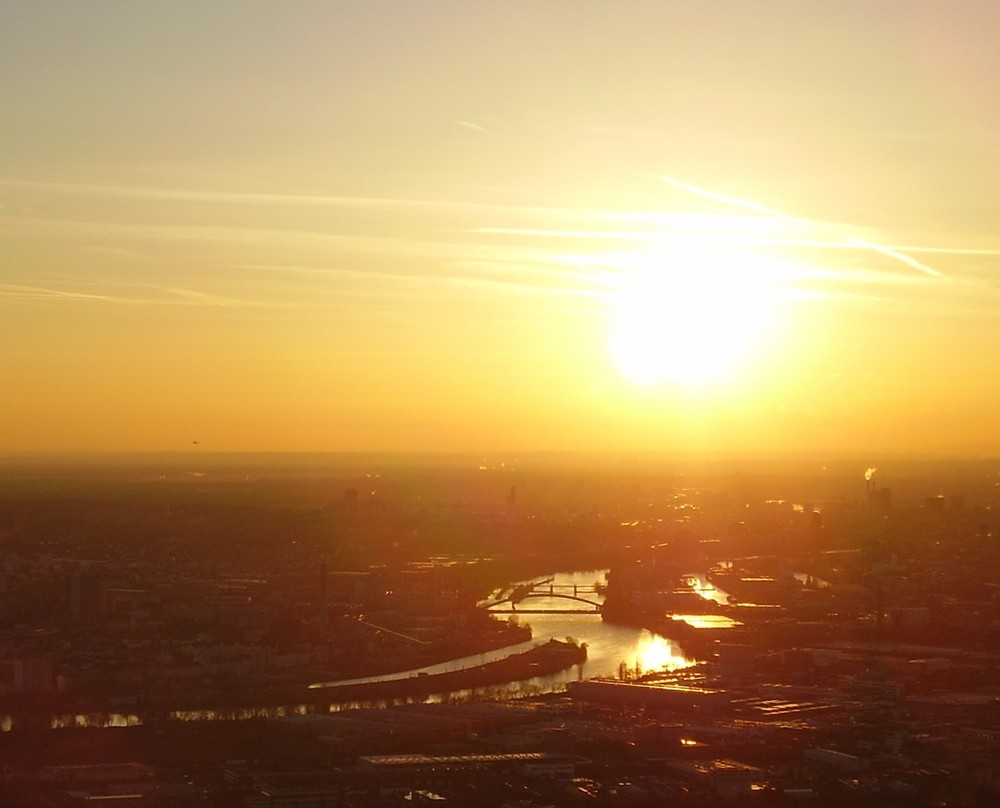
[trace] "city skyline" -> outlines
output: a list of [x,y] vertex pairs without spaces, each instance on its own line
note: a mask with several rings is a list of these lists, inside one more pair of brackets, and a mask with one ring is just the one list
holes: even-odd
[[988,455],[1000,451],[1000,281],[1000,199],[1000,112],[992,85],[1000,65],[992,40],[1000,8],[986,1],[945,8],[929,2],[806,4],[789,2],[696,4],[300,3],[291,11],[264,3],[127,6],[101,2],[52,8],[2,2],[0,81],[8,110],[0,127],[0,334],[5,342],[0,451],[826,451]]

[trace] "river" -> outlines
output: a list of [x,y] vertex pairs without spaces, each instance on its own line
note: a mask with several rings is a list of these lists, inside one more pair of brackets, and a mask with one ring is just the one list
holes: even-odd
[[[494,612],[498,619],[514,620],[532,627],[532,640],[521,644],[417,669],[390,674],[343,681],[316,683],[311,688],[404,679],[421,674],[433,674],[459,670],[480,665],[524,651],[553,639],[564,640],[568,638],[587,645],[588,653],[586,662],[555,674],[525,680],[505,686],[500,689],[528,693],[543,693],[563,690],[570,681],[617,674],[623,664],[631,673],[678,669],[692,665],[695,660],[685,656],[678,644],[644,629],[606,623],[599,614],[521,614],[512,609],[508,612]],[[558,590],[569,591],[570,587],[590,588],[596,583],[605,584],[607,569],[556,573],[545,578]],[[526,609],[565,609],[574,607],[573,602],[559,597],[533,597],[522,605]],[[603,604],[603,595],[588,593],[584,597]]]
[[[533,640],[513,646],[417,669],[379,676],[319,683],[310,686],[317,694],[310,704],[261,706],[229,709],[183,710],[171,712],[169,717],[178,720],[231,720],[263,716],[276,717],[322,712],[335,712],[362,707],[381,707],[393,705],[397,700],[383,700],[371,702],[323,702],[322,689],[328,686],[411,678],[422,673],[431,674],[458,670],[479,665],[524,651],[553,639],[587,643],[587,661],[553,674],[491,687],[435,694],[415,700],[427,702],[457,701],[537,695],[565,690],[569,682],[601,676],[616,676],[624,666],[630,673],[680,669],[694,664],[696,660],[685,655],[678,643],[644,629],[608,623],[598,614],[519,614],[512,611],[496,617],[531,624]],[[99,713],[53,716],[51,727],[128,726],[143,723],[141,715]],[[548,577],[555,588],[591,588],[596,583],[605,584],[607,569],[556,573]],[[532,597],[522,605],[526,609],[573,609],[573,602],[564,598]],[[591,593],[582,596],[603,604],[603,596]],[[0,731],[10,729],[10,718],[5,716]]]

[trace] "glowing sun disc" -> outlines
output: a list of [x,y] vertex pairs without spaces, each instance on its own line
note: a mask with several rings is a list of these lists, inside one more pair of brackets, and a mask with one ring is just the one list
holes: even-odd
[[609,345],[612,358],[622,375],[643,386],[669,382],[686,387],[698,387],[727,380],[754,350],[771,318],[776,295],[771,269],[756,256],[696,243],[672,244],[657,252],[619,256],[615,261],[622,274],[612,298],[613,304]]

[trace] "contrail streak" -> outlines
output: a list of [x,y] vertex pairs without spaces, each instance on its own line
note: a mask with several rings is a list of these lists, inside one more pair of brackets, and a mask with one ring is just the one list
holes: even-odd
[[[749,210],[798,224],[809,225],[809,221],[777,211],[753,202],[721,194],[686,183],[670,176],[649,174],[653,177],[673,187],[691,194],[732,206]],[[846,243],[859,248],[867,249],[907,265],[931,277],[940,278],[945,277],[943,273],[905,254],[886,246],[851,236],[841,236]]]
[[846,237],[846,241],[850,244],[869,249],[890,258],[894,259],[925,273],[933,277],[941,278],[944,277],[943,273],[918,261],[910,256],[889,247],[854,237]]

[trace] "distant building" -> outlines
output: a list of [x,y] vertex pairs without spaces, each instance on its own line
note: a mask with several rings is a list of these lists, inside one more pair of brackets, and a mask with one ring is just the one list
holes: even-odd
[[52,669],[51,659],[46,656],[27,656],[17,658],[0,660],[0,694],[27,693],[39,693],[48,692],[54,689],[56,682]]
[[823,748],[808,749],[804,754],[805,760],[823,769],[840,773],[863,773],[868,771],[871,763],[866,759],[834,750]]
[[927,514],[936,516],[944,514],[946,510],[947,501],[943,495],[924,498],[924,510]]
[[766,774],[762,769],[737,761],[725,759],[698,761],[670,761],[669,768],[692,782],[707,786],[719,796],[725,799],[731,799],[750,794],[755,784],[763,784],[766,780]]
[[474,773],[501,773],[508,772],[522,775],[555,779],[573,777],[575,772],[573,757],[565,754],[545,752],[526,752],[522,753],[446,755],[426,755],[422,754],[367,756],[358,759],[358,770],[385,778],[417,782],[429,778],[434,781],[451,778],[463,779]]
[[869,508],[880,513],[890,511],[892,504],[892,490],[886,486],[882,488],[873,488],[868,491],[868,502]]
[[687,686],[646,684],[609,680],[595,680],[569,682],[569,692],[574,701],[597,702],[636,705],[651,707],[666,707],[683,710],[712,709],[729,703],[731,699],[726,691]]

